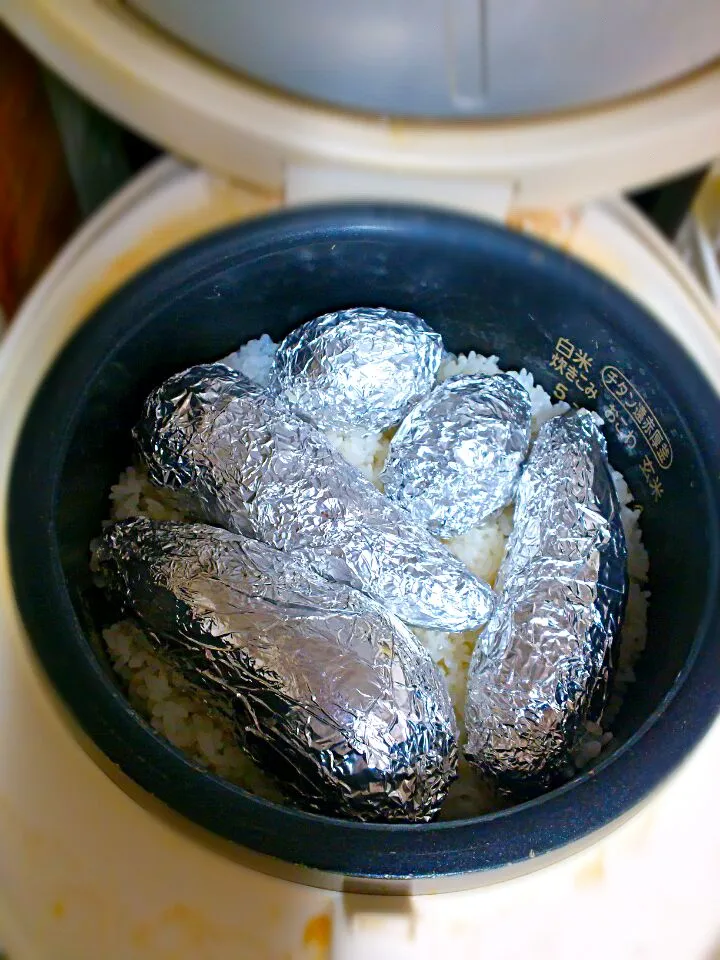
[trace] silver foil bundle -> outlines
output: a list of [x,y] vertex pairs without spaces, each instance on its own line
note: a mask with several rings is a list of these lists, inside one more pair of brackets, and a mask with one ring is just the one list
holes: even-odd
[[321,427],[337,429],[354,428],[375,432],[384,430],[398,423],[410,408],[428,393],[433,385],[443,354],[442,338],[415,314],[380,308],[354,308],[321,316],[302,325],[288,335],[278,348],[271,377],[271,388],[279,392],[285,402]]
[[479,638],[470,666],[466,705],[467,757],[506,794],[522,798],[549,788],[572,774],[571,754],[584,734],[587,720],[599,721],[605,701],[627,596],[627,553],[618,500],[607,461],[605,441],[587,410],[552,419],[542,427],[518,486],[514,526],[495,587],[501,592],[498,609]]
[[463,534],[513,499],[530,438],[531,404],[527,390],[511,375],[501,374],[494,376],[470,375],[451,378],[438,386],[406,416],[392,439],[382,476],[386,495],[399,503],[435,535],[447,538]]
[[239,743],[267,773],[274,774],[289,799],[319,812],[365,820],[424,821],[434,817],[455,775],[457,756],[455,721],[445,684],[425,649],[407,627],[369,598],[345,586],[326,582],[300,561],[251,539],[204,525],[136,519],[117,523],[105,535],[96,556],[109,593],[137,618],[149,638],[208,703],[231,718]]
[[382,495],[358,470],[345,462],[321,432],[242,375],[220,364],[194,367],[171,378],[149,396],[135,433],[138,449],[155,484],[185,491],[194,516],[254,537],[303,559],[320,575],[371,594],[404,621],[432,629],[462,631],[486,622],[494,606],[494,593],[426,531],[415,525],[409,515]]

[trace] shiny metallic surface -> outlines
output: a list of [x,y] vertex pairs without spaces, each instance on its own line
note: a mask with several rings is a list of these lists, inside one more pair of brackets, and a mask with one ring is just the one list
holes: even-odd
[[106,532],[97,556],[109,593],[138,620],[150,638],[206,702],[232,718],[239,743],[265,771],[273,773],[289,799],[310,810],[363,820],[426,821],[435,816],[457,769],[456,723],[445,684],[426,650],[408,628],[371,599],[343,585],[330,583],[313,572],[304,562],[251,539],[206,525],[142,519],[121,521]]
[[392,439],[382,476],[386,495],[408,510],[416,521],[426,526],[436,536],[448,538],[463,534],[513,499],[530,438],[531,404],[528,392],[516,378],[507,373],[493,376],[472,375],[452,377],[438,386],[406,416]]
[[500,599],[497,611],[480,637],[470,665],[466,706],[467,756],[504,793],[521,799],[556,785],[573,772],[569,753],[583,735],[586,721],[599,721],[605,702],[627,597],[627,552],[617,496],[607,463],[605,442],[589,411],[582,410],[550,420],[541,429],[518,486],[514,526],[497,580]]
[[278,348],[270,384],[287,404],[323,428],[381,431],[398,424],[408,411],[431,390],[442,358],[442,338],[415,314],[380,308],[354,308],[321,316],[302,325],[288,335]]
[[185,492],[194,516],[252,536],[306,561],[322,577],[357,588],[375,597],[402,620],[427,628],[451,631],[469,630],[485,622],[494,608],[495,594],[425,530],[416,525],[406,512],[383,496],[357,469],[347,464],[321,433],[243,375],[220,364],[194,367],[169,379],[149,396],[134,436],[153,483]]

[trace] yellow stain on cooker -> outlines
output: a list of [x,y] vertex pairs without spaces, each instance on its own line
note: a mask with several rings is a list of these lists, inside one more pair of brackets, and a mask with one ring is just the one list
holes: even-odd
[[204,914],[186,904],[178,902],[163,910],[157,917],[133,926],[131,934],[131,943],[134,948],[147,951],[158,960],[180,955],[180,951],[186,953],[188,948],[195,949],[205,946],[217,939],[221,932],[216,924],[212,924]]
[[269,191],[265,192],[220,178],[209,180],[208,194],[197,208],[166,219],[154,225],[128,248],[117,256],[99,277],[89,284],[76,304],[75,313],[79,316],[86,316],[111,294],[143,268],[178,247],[216,229],[277,209],[282,203],[281,194]]
[[604,861],[602,853],[596,853],[580,866],[575,875],[575,884],[580,889],[596,886],[604,881],[606,873]]
[[328,913],[323,913],[312,917],[306,924],[303,935],[303,945],[309,949],[312,960],[329,960],[332,931],[332,916]]
[[569,247],[579,219],[579,212],[572,210],[560,212],[552,210],[529,208],[512,208],[508,213],[506,219],[506,226],[516,231],[529,233],[565,250]]
[[384,119],[383,123],[389,133],[392,140],[395,145],[402,145],[406,143],[408,138],[408,122],[401,118],[389,117]]
[[[147,920],[133,925],[130,931],[130,945],[134,951],[133,957],[151,960],[186,960],[190,957],[217,956],[219,947],[227,957],[251,957],[256,960],[293,960],[290,953],[278,954],[274,948],[268,948],[263,942],[263,932],[261,928],[255,936],[246,923],[229,924],[210,917],[203,911],[179,900]],[[317,960],[325,960],[327,954],[323,953]]]
[[53,904],[51,910],[51,914],[53,918],[59,920],[64,917],[66,908],[64,902],[61,900],[56,900]]

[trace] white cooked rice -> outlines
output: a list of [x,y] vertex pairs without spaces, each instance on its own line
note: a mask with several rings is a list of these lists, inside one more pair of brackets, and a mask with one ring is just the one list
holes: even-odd
[[[131,704],[170,742],[216,773],[258,795],[281,802],[278,789],[235,744],[229,720],[192,694],[180,675],[159,655],[151,649],[142,631],[128,619],[108,627],[103,634],[114,668],[127,684]],[[622,507],[622,518],[628,544],[630,588],[618,665],[612,695],[603,718],[604,726],[588,723],[587,734],[574,755],[578,771],[609,748],[613,735],[607,728],[616,717],[628,689],[635,679],[634,666],[646,643],[648,555],[643,545],[639,509],[632,506],[632,496],[622,475],[613,470],[613,477]],[[477,575],[493,585],[512,526],[512,505],[467,533],[445,542],[449,549]],[[179,496],[152,487],[142,469],[130,466],[122,474],[110,494],[112,520],[141,515],[156,519],[185,519]],[[446,678],[463,737],[466,674],[479,631],[455,634],[417,629],[417,633]],[[392,431],[381,434],[328,431],[327,436],[342,456],[382,489],[379,479]],[[478,815],[497,807],[497,802],[462,760],[458,777],[443,808],[442,820]],[[266,333],[223,360],[261,385],[267,382],[276,346]],[[509,371],[529,390],[533,415],[532,431],[535,436],[543,422],[570,409],[564,402],[554,402],[527,370]],[[446,355],[437,376],[440,381],[462,374],[500,372],[497,356],[486,357],[473,351],[466,355]]]

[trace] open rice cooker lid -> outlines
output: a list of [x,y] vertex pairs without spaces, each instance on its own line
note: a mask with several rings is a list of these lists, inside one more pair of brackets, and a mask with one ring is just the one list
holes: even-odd
[[[277,31],[293,48],[302,47],[296,74],[285,76],[272,66],[277,44],[267,47],[267,60],[254,68],[237,51],[231,56],[177,15],[197,7],[174,4],[169,21],[158,3],[122,3],[117,0],[76,0],[71,4],[54,4],[39,0],[4,0],[2,16],[10,28],[47,63],[101,107],[161,145],[212,170],[268,189],[284,191],[287,201],[349,197],[433,201],[466,210],[493,213],[505,212],[511,205],[522,209],[565,207],[641,186],[702,165],[720,152],[720,63],[716,29],[701,51],[672,33],[675,45],[696,58],[682,63],[666,60],[661,37],[653,27],[646,44],[664,63],[618,84],[589,82],[593,59],[588,52],[588,74],[583,78],[582,58],[573,60],[581,97],[561,91],[538,99],[529,93],[493,107],[433,107],[428,79],[435,67],[420,54],[421,84],[398,89],[405,98],[383,104],[375,64],[378,37],[399,42],[397,11],[387,10],[385,31],[374,21],[375,47],[368,45],[367,88],[363,87],[360,50],[344,61],[329,53],[328,24],[324,35],[327,60],[340,80],[355,72],[353,97],[333,93],[334,107],[310,98],[326,88],[303,69],[312,67],[312,31]],[[200,17],[218,40],[222,15],[243,15],[253,21],[267,17],[242,4],[226,5]],[[536,86],[525,57],[514,61],[528,88]],[[632,43],[622,42],[628,55],[616,57],[624,70],[637,53]],[[407,91],[426,89],[426,108]],[[550,39],[560,47],[572,41],[562,32]],[[714,4],[699,12],[719,20]],[[592,23],[584,23],[586,42],[593,36]],[[335,25],[347,50],[347,30]],[[423,26],[416,10],[412,30]],[[605,29],[596,43],[611,42]],[[314,4],[309,13],[319,14],[322,4]],[[386,93],[394,80],[387,74]]]

